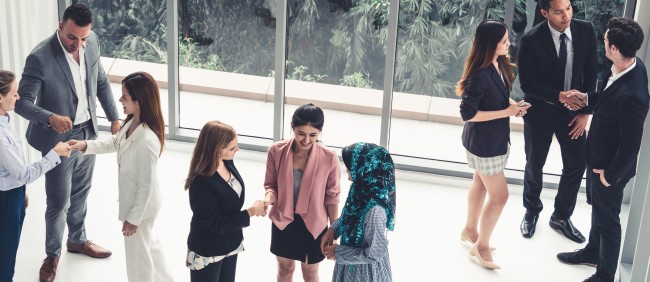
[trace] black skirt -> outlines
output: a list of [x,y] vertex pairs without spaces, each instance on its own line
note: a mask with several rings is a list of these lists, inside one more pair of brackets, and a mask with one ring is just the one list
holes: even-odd
[[300,215],[295,214],[294,219],[284,230],[280,230],[275,224],[272,224],[271,252],[277,256],[289,259],[296,260],[303,262],[308,262],[308,264],[313,264],[321,262],[325,257],[320,248],[321,239],[324,235],[327,229],[327,227],[322,231],[318,237],[315,240],[307,228],[304,221]]

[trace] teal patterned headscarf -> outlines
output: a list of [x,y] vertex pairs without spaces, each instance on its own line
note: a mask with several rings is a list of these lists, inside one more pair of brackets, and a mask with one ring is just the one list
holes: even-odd
[[356,247],[361,247],[364,236],[364,223],[366,212],[376,205],[380,206],[385,210],[387,217],[386,227],[390,230],[394,230],[394,220],[396,204],[396,193],[393,160],[385,148],[374,144],[359,142],[343,148],[342,154],[344,162],[350,173],[352,182],[346,202],[342,212],[341,223],[338,230],[341,235],[341,244]]

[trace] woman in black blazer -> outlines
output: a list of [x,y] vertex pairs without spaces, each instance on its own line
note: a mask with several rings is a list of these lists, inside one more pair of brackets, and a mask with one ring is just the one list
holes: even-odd
[[[467,151],[468,165],[475,170],[472,184],[468,193],[468,213],[466,225],[461,234],[461,242],[470,246],[470,255],[476,258],[483,267],[491,269],[501,268],[493,262],[489,240],[508,197],[508,191],[504,171],[509,151],[509,116],[523,116],[530,105],[523,102],[517,103],[508,96],[515,77],[508,55],[509,42],[507,26],[501,22],[487,19],[478,25],[471,51],[466,61],[462,78],[457,84],[456,93],[462,96],[460,112],[465,123],[462,136],[462,142]],[[486,192],[489,197],[485,203]]]
[[228,125],[217,121],[210,121],[202,128],[194,150],[185,187],[189,192],[190,205],[193,212],[190,231],[188,238],[188,251],[186,264],[190,271],[192,282],[203,281],[235,281],[237,254],[243,250],[243,234],[242,229],[250,225],[250,217],[266,215],[265,206],[262,201],[257,201],[248,209],[242,210],[245,194],[244,183],[233,162],[233,158],[238,149],[236,131]]

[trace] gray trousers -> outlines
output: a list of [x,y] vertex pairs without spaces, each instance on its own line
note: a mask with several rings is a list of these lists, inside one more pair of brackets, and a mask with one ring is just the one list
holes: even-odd
[[[47,256],[60,256],[62,247],[62,241],[66,223],[68,227],[68,240],[73,243],[80,244],[86,241],[85,222],[87,207],[86,199],[90,190],[95,161],[95,155],[84,156],[78,151],[74,151],[69,158],[62,157],[61,162],[58,166],[46,173],[45,185],[47,198],[47,206],[45,215],[46,231],[46,239],[45,246]],[[87,136],[93,136],[91,126],[81,129],[73,129],[65,134],[65,140],[73,139],[80,140],[85,140]]]

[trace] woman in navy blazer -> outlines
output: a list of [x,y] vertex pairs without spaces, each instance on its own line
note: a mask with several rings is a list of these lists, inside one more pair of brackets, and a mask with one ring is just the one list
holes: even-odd
[[[468,213],[466,225],[461,234],[461,242],[470,245],[470,255],[476,258],[483,267],[491,269],[501,268],[493,262],[490,250],[489,240],[508,197],[507,185],[503,170],[506,164],[509,150],[509,116],[524,116],[529,105],[514,102],[509,95],[515,75],[508,57],[509,40],[507,26],[501,22],[487,19],[478,25],[472,47],[466,62],[461,80],[457,84],[456,93],[462,96],[460,112],[465,123],[462,136],[462,142],[467,151],[468,165],[475,170],[472,184],[468,193]],[[488,200],[484,203],[487,192]]]
[[238,149],[236,132],[232,127],[218,121],[210,121],[202,128],[194,150],[185,187],[189,192],[190,207],[193,213],[188,241],[188,251],[186,265],[191,271],[191,282],[204,281],[235,281],[237,254],[243,250],[243,234],[242,229],[250,225],[250,217],[267,215],[263,201],[257,201],[248,209],[242,210],[245,197],[244,183],[233,162],[233,158]]

